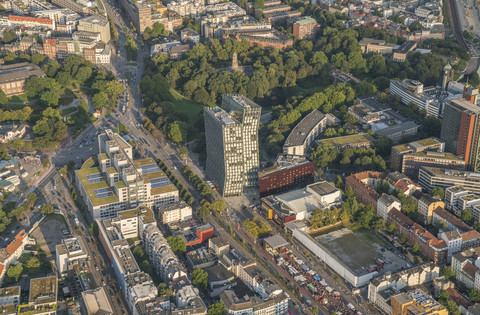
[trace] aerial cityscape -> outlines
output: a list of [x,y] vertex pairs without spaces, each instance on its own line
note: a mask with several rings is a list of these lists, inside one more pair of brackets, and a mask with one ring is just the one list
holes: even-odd
[[311,0],[0,0],[0,315],[107,315],[112,314],[159,315],[480,315],[480,11],[476,0],[384,1]]

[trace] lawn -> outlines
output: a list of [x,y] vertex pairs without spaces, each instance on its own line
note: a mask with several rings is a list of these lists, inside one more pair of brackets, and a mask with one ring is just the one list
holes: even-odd
[[178,113],[182,113],[188,116],[190,123],[194,123],[200,114],[203,109],[203,106],[199,104],[189,100],[183,98],[177,94],[173,92],[174,93],[171,93],[174,100],[173,102],[175,107],[175,109]]

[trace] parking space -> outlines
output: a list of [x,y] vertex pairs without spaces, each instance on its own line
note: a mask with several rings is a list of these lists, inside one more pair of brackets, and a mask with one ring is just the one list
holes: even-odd
[[61,243],[61,240],[65,237],[64,230],[67,229],[63,216],[56,214],[47,217],[30,235],[35,238],[37,243],[43,251],[45,251],[47,255],[47,258],[51,258],[55,253],[55,246]]

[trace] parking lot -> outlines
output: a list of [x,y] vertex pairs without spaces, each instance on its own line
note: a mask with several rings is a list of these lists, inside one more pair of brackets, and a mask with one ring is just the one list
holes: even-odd
[[[317,302],[323,304],[328,311],[339,312],[343,315],[360,315],[361,313],[356,311],[353,306],[342,299],[339,292],[334,290],[326,281],[317,275],[317,273],[308,266],[307,262],[301,260],[294,256],[292,252],[287,247],[283,247],[271,253],[274,257],[277,264],[289,272],[296,281],[295,286],[306,287]],[[312,303],[305,297],[302,297],[304,301],[309,305]]]
[[45,251],[47,255],[47,258],[51,258],[55,253],[56,248],[55,247],[56,245],[61,244],[61,240],[65,237],[64,231],[67,227],[62,215],[51,215],[43,221],[41,223],[30,235],[35,238],[37,243],[43,251]]

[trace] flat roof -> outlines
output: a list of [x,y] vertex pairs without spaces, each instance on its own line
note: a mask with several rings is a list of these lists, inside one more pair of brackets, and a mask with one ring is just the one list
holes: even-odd
[[24,63],[19,63],[7,65],[0,65],[0,83],[5,83],[21,81],[33,76],[40,77],[45,77],[45,74],[42,69],[38,66],[27,62],[22,62]]
[[406,41],[394,52],[399,53],[405,54],[412,50],[413,48],[417,43],[414,41]]
[[272,248],[275,249],[284,246],[288,245],[288,242],[279,234],[277,234],[263,240]]
[[107,296],[103,287],[98,288],[82,292],[82,297],[86,306],[87,310],[87,315],[106,314],[113,314],[113,310],[108,300]]
[[314,192],[321,196],[328,195],[335,192],[339,191],[338,189],[329,183],[325,181],[321,181],[323,182],[319,182],[308,185],[308,188],[312,189]]
[[36,278],[30,280],[30,284],[29,303],[36,303],[40,304],[45,303],[52,303],[56,302],[57,294],[57,276],[46,276],[48,277]]
[[293,129],[290,133],[285,142],[284,146],[295,146],[304,144],[310,132],[326,117],[323,113],[316,109],[311,112],[300,121]]
[[373,139],[369,134],[363,133],[364,134],[359,134],[330,138],[319,140],[322,142],[326,144],[330,144],[334,146],[342,146],[344,145],[357,143],[366,142],[372,141]]
[[407,121],[400,124],[390,127],[379,130],[376,133],[381,136],[388,136],[402,131],[405,130],[413,128],[418,128],[418,126],[415,122],[411,121]]

